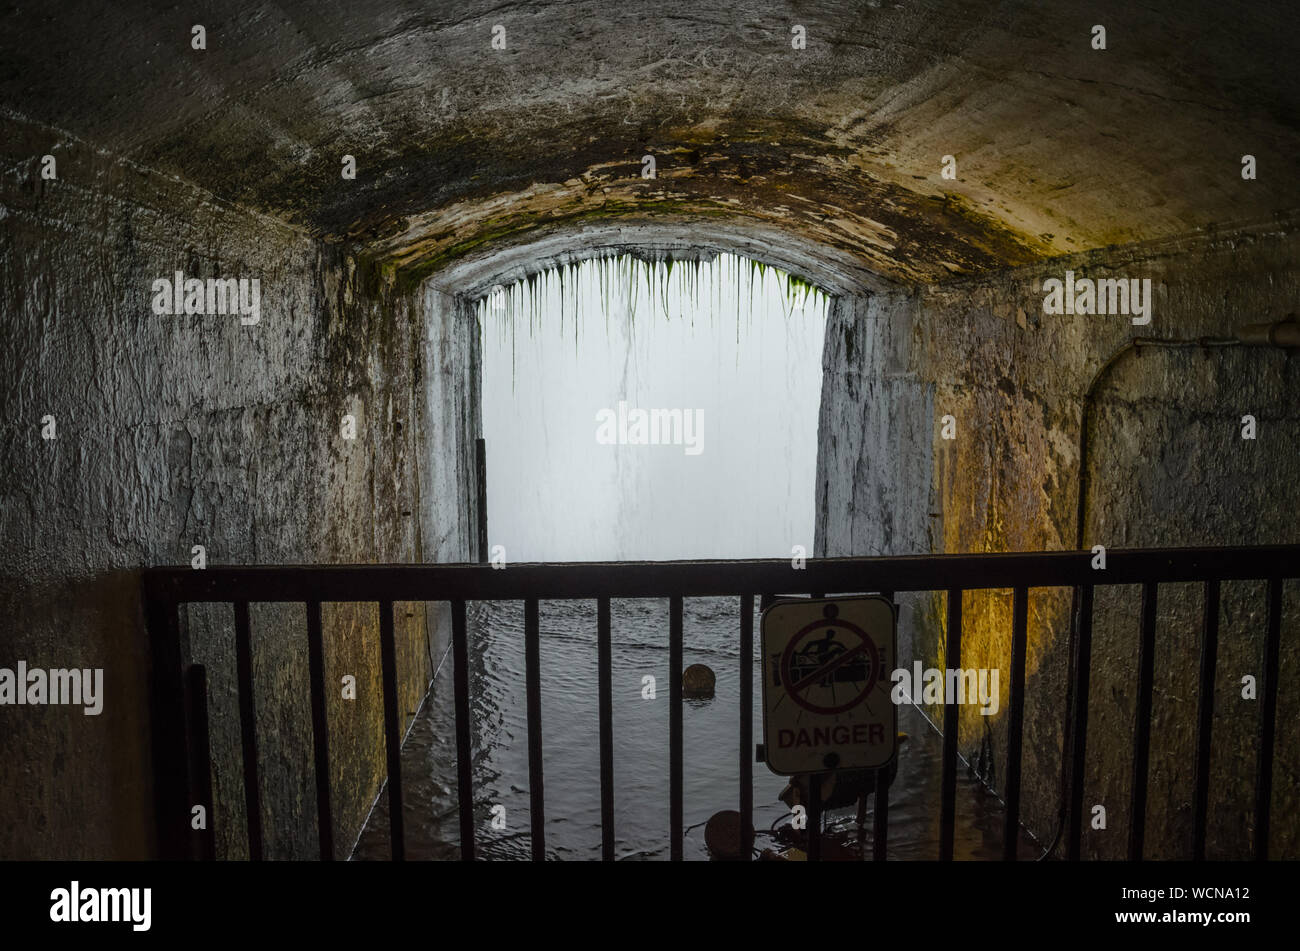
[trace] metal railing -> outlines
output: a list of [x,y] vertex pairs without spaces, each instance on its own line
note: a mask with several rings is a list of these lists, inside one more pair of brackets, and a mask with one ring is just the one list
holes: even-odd
[[[739,813],[742,842],[752,823],[754,597],[770,604],[775,592],[867,593],[947,592],[946,666],[962,668],[962,596],[969,589],[1013,590],[1003,858],[1015,859],[1019,830],[1029,590],[1037,588],[1074,588],[1073,653],[1067,714],[1066,858],[1080,858],[1094,591],[1097,586],[1142,585],[1141,622],[1132,769],[1129,859],[1143,857],[1158,586],[1199,581],[1204,587],[1193,811],[1193,856],[1204,858],[1221,581],[1267,581],[1255,804],[1255,858],[1267,858],[1283,580],[1300,577],[1300,546],[1109,551],[1104,570],[1093,570],[1089,551],[810,560],[798,571],[786,560],[633,563],[519,564],[504,570],[476,564],[172,568],[146,569],[142,585],[153,664],[153,733],[158,836],[164,858],[215,857],[213,822],[197,834],[190,826],[191,805],[202,803],[211,813],[212,791],[205,670],[187,663],[179,632],[179,605],[220,601],[233,605],[249,858],[263,858],[249,603],[298,602],[305,603],[321,858],[334,859],[321,618],[322,602],[378,603],[392,858],[405,858],[393,602],[450,602],[461,856],[475,859],[466,601],[524,601],[527,719],[532,858],[545,858],[538,600],[580,599],[597,601],[600,783],[603,859],[614,859],[614,817],[610,599],[668,598],[670,615],[670,857],[683,858],[683,752],[682,705],[683,598],[740,597]],[[953,858],[959,711],[955,697],[947,696],[943,716],[939,858]],[[888,833],[888,770],[876,772],[873,858],[884,860]],[[819,798],[814,794],[808,817],[809,858],[820,856]]]

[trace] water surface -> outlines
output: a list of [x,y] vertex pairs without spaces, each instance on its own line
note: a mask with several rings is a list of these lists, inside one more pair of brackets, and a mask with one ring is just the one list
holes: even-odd
[[[656,860],[669,858],[669,764],[668,601],[641,599],[611,603],[613,756],[617,860]],[[551,601],[539,606],[546,850],[549,859],[600,859],[601,852],[596,602]],[[527,859],[531,857],[523,620],[521,602],[471,603],[469,621],[476,842],[480,859]],[[716,811],[739,809],[739,599],[686,599],[683,614],[684,664],[705,663],[717,674],[715,698],[683,703],[685,858],[707,859],[703,824]],[[453,859],[460,855],[451,657],[446,658],[402,752],[407,859]],[[899,729],[908,734],[890,796],[889,853],[891,860],[937,858],[941,737],[914,707],[899,710]],[[1003,806],[959,765],[954,853],[957,858],[1000,859]],[[787,781],[753,764],[755,851],[774,845],[767,832],[788,822],[789,811],[778,798]],[[355,859],[389,858],[387,796],[382,794],[359,841]],[[831,811],[826,820],[856,845],[856,808]],[[761,690],[756,648],[753,719],[756,743],[761,739]],[[643,698],[643,677],[655,677],[655,699]],[[1038,854],[1031,840],[1023,841],[1022,858]],[[870,849],[871,811],[863,834]]]

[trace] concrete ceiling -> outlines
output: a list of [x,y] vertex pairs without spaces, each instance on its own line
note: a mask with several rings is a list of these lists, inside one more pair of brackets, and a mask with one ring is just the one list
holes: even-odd
[[[552,2],[368,0],[363,3],[284,1],[217,4],[23,4],[4,13],[0,100],[5,109],[370,254],[415,277],[492,241],[611,219],[736,219],[781,229],[855,255],[886,279],[921,283],[1098,246],[1174,236],[1215,225],[1257,220],[1300,207],[1295,10],[1289,3],[955,0]],[[1258,158],[1259,180],[1241,180],[1241,155]],[[208,50],[189,48],[193,23],[207,27]],[[339,177],[344,153],[357,157],[357,180]],[[944,154],[957,157],[957,181],[939,177]],[[1092,25],[1106,26],[1107,50],[1091,49]],[[658,178],[641,178],[641,155],[657,158]],[[491,49],[493,25],[506,26],[507,50]],[[790,48],[795,23],[807,28],[807,49]]]

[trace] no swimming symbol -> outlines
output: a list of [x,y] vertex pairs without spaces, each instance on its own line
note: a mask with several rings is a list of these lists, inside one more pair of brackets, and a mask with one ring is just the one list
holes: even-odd
[[780,680],[794,703],[814,713],[835,714],[846,712],[865,700],[878,681],[881,667],[879,650],[874,642],[860,627],[843,619],[828,617],[806,625],[789,640],[780,662]]

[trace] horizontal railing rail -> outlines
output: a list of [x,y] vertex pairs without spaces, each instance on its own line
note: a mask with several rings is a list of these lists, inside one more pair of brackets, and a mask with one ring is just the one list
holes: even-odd
[[[395,860],[405,855],[393,603],[446,602],[450,603],[461,857],[475,858],[466,603],[470,601],[523,601],[532,856],[545,858],[538,604],[540,600],[596,600],[602,856],[614,859],[613,748],[611,685],[611,599],[669,599],[670,733],[670,857],[683,858],[682,703],[683,598],[739,597],[740,720],[739,741],[741,834],[752,825],[754,597],[765,607],[777,596],[915,592],[946,592],[945,665],[962,668],[962,592],[998,588],[1013,591],[1003,857],[1015,859],[1019,833],[1029,589],[1071,588],[1074,596],[1063,774],[1067,783],[1065,857],[1080,858],[1094,591],[1098,586],[1142,586],[1136,717],[1134,731],[1129,858],[1143,857],[1158,588],[1161,584],[1200,583],[1204,589],[1193,806],[1193,857],[1204,858],[1221,582],[1254,579],[1267,582],[1255,799],[1256,858],[1267,858],[1283,580],[1300,577],[1300,546],[1109,550],[1101,569],[1092,551],[814,559],[797,568],[788,560],[516,564],[504,569],[484,564],[212,567],[146,569],[142,581],[153,658],[155,782],[160,849],[169,858],[214,857],[206,670],[188,662],[180,634],[180,604],[228,602],[233,610],[249,856],[264,857],[249,603],[298,602],[305,603],[321,858],[334,858],[320,604],[327,602],[378,603],[391,844]],[[953,858],[958,712],[955,698],[947,697],[943,711],[939,858]],[[877,861],[886,858],[888,816],[888,769],[876,774],[872,853]],[[820,857],[820,783],[812,782],[808,827],[808,857]],[[209,811],[205,830],[191,829],[191,807],[199,803]]]
[[854,558],[808,559],[802,569],[794,569],[790,559],[761,560],[516,564],[502,570],[480,564],[270,566],[212,566],[200,571],[187,568],[152,568],[142,572],[146,596],[163,602],[451,600],[486,600],[636,598],[727,596],[746,591],[861,591],[864,585],[897,591],[1031,587],[1067,587],[1082,584],[1168,583],[1213,580],[1252,580],[1294,570],[1300,546],[1108,550],[1105,570],[1093,570],[1091,552],[1006,553]]

